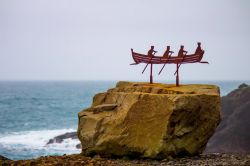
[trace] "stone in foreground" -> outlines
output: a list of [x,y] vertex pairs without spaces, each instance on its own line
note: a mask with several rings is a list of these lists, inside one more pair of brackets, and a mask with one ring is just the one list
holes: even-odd
[[97,154],[107,157],[123,157],[121,156],[148,158],[164,158],[168,156],[176,157],[190,155],[190,156],[200,154],[205,148],[209,138],[211,137],[220,121],[220,102],[219,87],[212,85],[182,85],[177,88],[175,85],[159,84],[137,83],[131,82],[118,82],[115,88],[111,89],[104,93],[100,93],[94,96],[92,106],[79,112],[78,136],[82,145],[82,153],[85,155],[93,155]]

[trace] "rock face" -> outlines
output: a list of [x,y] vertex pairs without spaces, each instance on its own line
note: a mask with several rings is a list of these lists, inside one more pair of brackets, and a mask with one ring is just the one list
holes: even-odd
[[229,93],[228,95],[221,98],[222,104],[222,122],[217,129],[215,135],[210,139],[207,147],[205,152],[208,153],[214,152],[221,153],[250,153],[250,96],[250,86],[245,84],[241,84],[239,88]]
[[207,141],[213,134],[220,121],[220,102],[219,87],[212,85],[183,85],[179,87],[172,85],[125,82],[118,82],[115,88],[111,89],[104,93],[100,93],[94,96],[92,106],[79,112],[78,136],[82,146],[82,153],[85,155],[93,155],[97,154],[107,157],[120,157],[122,156],[148,158],[163,158],[167,156],[176,156],[195,155],[200,153],[205,149]]

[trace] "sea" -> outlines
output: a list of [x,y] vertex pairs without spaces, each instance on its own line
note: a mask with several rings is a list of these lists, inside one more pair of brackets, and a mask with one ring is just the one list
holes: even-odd
[[[78,139],[66,139],[61,143],[55,143],[47,145],[47,143],[50,139],[67,132],[72,132],[77,130],[78,120],[77,113],[81,110],[90,106],[92,102],[92,97],[97,93],[103,92],[115,86],[116,81],[0,81],[0,155],[4,156],[12,160],[29,159],[47,155],[59,155],[81,153],[80,149],[76,149],[76,145],[80,143]],[[245,83],[249,84],[250,81],[183,81],[184,84],[214,84],[219,86],[221,95],[222,96],[237,88],[240,84]]]

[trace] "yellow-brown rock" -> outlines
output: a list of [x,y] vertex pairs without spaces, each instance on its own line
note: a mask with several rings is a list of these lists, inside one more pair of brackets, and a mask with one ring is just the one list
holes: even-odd
[[182,85],[178,87],[174,85],[164,84],[155,84],[128,82],[118,82],[115,88],[111,89],[104,93],[100,93],[94,96],[92,106],[79,112],[78,136],[82,145],[82,153],[85,155],[93,155],[98,154],[102,156],[112,157],[117,156],[123,156],[149,158],[163,158],[167,156],[180,156],[200,154],[204,149],[208,140],[213,134],[220,121],[220,102],[219,87],[212,85]]

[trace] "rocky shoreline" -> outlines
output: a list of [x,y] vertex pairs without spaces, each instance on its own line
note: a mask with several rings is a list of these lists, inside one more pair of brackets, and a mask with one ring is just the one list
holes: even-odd
[[[250,166],[249,135],[249,123],[248,119],[250,90],[250,86],[245,84],[241,84],[238,88],[227,95],[222,97],[222,122],[215,134],[209,142],[206,149],[204,153],[198,156],[190,157],[175,158],[169,157],[161,160],[143,159],[132,159],[127,157],[114,159],[108,158],[102,158],[98,155],[93,157],[87,157],[81,154],[68,155],[58,156],[48,156],[40,157],[36,159],[24,160],[13,161],[6,158],[7,157],[0,156],[0,166],[4,165],[8,166],[21,165],[25,166],[34,165],[56,165],[60,166],[67,165],[114,165],[143,165],[147,166],[156,165],[176,165],[180,166],[189,165],[225,165]],[[49,140],[47,144],[60,143],[68,138],[77,139],[77,132],[72,132],[63,134]],[[236,141],[243,137],[245,141]],[[231,138],[232,134],[234,135],[233,139],[227,139]],[[81,148],[80,143],[77,148]],[[237,122],[241,121],[240,126]],[[213,153],[215,152],[221,152],[219,153]],[[244,127],[242,130],[242,125]]]
[[0,160],[0,165],[5,166],[14,166],[18,165],[27,166],[37,166],[35,165],[44,166],[50,165],[63,166],[72,166],[76,165],[95,166],[132,166],[130,165],[137,166],[154,166],[158,165],[163,166],[184,166],[188,165],[199,166],[203,166],[207,165],[212,166],[224,165],[245,166],[250,166],[250,154],[209,154],[191,157],[177,158],[171,158],[160,160],[141,159],[139,160],[131,160],[127,158],[119,159],[113,159],[101,158],[98,156],[92,157],[94,158],[84,156],[80,154],[73,154],[75,155],[54,156],[50,156],[40,157],[36,159],[26,160],[13,161],[9,160]]
[[[250,125],[248,120],[249,116],[249,108],[250,86],[243,83],[239,87],[228,94],[228,95],[221,97],[222,103],[221,101],[222,109],[222,121],[216,131],[214,136],[209,140],[205,153],[250,153],[250,136],[248,133]],[[66,133],[58,136],[49,140],[48,144],[55,143],[59,143],[68,138],[77,139],[77,132],[70,133]],[[76,148],[81,149],[81,144],[78,144]],[[235,135],[232,139],[231,135]],[[236,141],[242,139],[242,141]],[[241,127],[244,126],[244,128]]]

